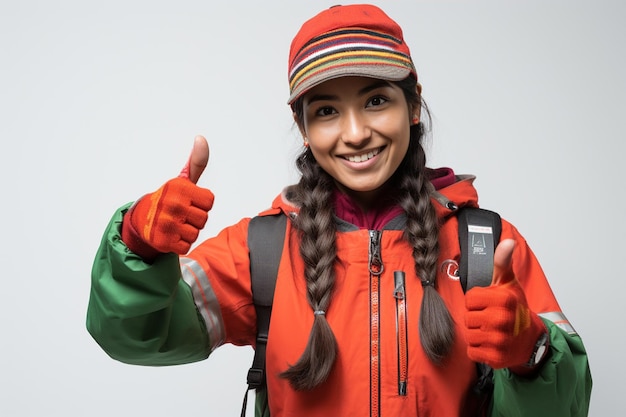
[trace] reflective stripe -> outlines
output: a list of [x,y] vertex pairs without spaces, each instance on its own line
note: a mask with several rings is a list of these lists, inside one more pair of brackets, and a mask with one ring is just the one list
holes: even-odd
[[225,337],[225,330],[220,308],[218,301],[205,272],[197,262],[189,258],[182,257],[180,260],[182,276],[183,280],[190,286],[195,303],[205,322],[212,351],[224,343]]
[[576,335],[578,334],[573,327],[569,322],[566,317],[562,312],[547,312],[538,314],[539,316],[552,322],[560,328],[569,334]]

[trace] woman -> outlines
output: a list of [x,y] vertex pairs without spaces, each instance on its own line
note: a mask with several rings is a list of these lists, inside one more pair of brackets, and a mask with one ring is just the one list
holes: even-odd
[[[501,242],[496,249],[492,286],[463,291],[455,273],[442,265],[458,265],[459,251],[456,212],[461,207],[478,205],[472,177],[455,175],[451,169],[428,170],[421,140],[423,135],[421,87],[400,27],[379,8],[369,5],[333,6],[304,23],[292,43],[289,60],[290,104],[305,145],[296,163],[302,175],[298,184],[286,188],[264,214],[289,217],[274,297],[266,361],[269,413],[273,416],[369,415],[374,416],[474,416],[481,415],[586,416],[592,382],[583,344],[565,318],[534,255],[515,227],[503,220]],[[106,232],[94,264],[87,324],[90,332],[106,352],[119,361],[147,365],[180,364],[204,359],[221,344],[255,345],[256,317],[250,287],[250,265],[247,242],[248,217],[188,252],[206,222],[214,195],[195,184],[208,161],[208,144],[198,136],[188,162],[181,175],[116,213]],[[494,368],[493,393],[475,395],[478,362]]]

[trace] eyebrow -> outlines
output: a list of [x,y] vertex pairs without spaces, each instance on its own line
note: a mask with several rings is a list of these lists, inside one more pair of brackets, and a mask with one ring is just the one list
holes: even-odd
[[[375,80],[375,81],[367,85],[358,91],[357,95],[364,95],[372,91],[382,87],[386,87],[391,85],[389,81],[383,80]],[[335,100],[339,99],[337,95],[329,94],[317,94],[310,97],[307,101],[308,105],[316,101]]]

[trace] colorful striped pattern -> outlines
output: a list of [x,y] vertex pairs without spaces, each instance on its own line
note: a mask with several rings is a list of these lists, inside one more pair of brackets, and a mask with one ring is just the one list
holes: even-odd
[[406,49],[402,40],[384,33],[361,28],[348,28],[328,32],[307,42],[300,50],[293,60],[289,73],[289,81],[291,94],[290,103],[307,90],[322,82],[339,76],[354,75],[370,76],[390,80],[400,80],[411,74],[417,78],[412,60],[402,49]]

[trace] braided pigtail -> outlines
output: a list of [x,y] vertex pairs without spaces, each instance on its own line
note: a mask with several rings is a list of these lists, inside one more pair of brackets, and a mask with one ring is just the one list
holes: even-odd
[[412,246],[416,272],[421,281],[424,290],[419,323],[419,333],[422,346],[429,359],[435,363],[440,363],[447,355],[451,348],[454,338],[454,328],[451,316],[445,304],[436,289],[437,262],[439,253],[438,234],[438,219],[430,200],[429,189],[430,185],[426,173],[426,159],[424,150],[420,142],[424,132],[424,126],[420,123],[411,127],[411,139],[406,158],[399,169],[401,193],[402,197],[400,203],[407,215],[407,221],[405,233],[406,238]]
[[331,199],[334,187],[333,179],[318,165],[308,147],[297,160],[297,166],[302,175],[295,191],[295,197],[300,205],[300,212],[295,221],[301,239],[300,252],[305,264],[305,277],[307,285],[307,299],[314,313],[314,320],[309,339],[304,352],[297,362],[279,376],[288,379],[294,390],[310,390],[324,382],[330,373],[337,355],[337,345],[335,337],[325,317],[325,313],[330,301],[335,280],[334,267],[336,256],[336,229]]

